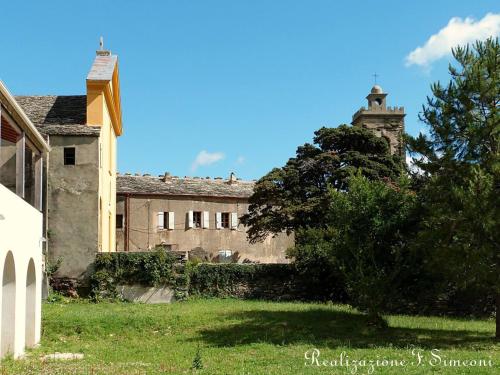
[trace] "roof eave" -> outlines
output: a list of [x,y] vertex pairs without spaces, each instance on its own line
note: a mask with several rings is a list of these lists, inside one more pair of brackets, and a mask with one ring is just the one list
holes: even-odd
[[50,152],[51,148],[40,133],[35,126],[28,117],[7,88],[4,83],[0,79],[0,93],[7,102],[13,109],[19,117],[23,123],[26,128],[30,134],[34,137],[34,140],[38,147],[42,148],[44,152]]

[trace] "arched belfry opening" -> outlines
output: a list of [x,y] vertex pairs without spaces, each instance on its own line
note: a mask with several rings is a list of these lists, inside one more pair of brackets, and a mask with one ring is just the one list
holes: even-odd
[[2,291],[2,317],[1,326],[0,349],[0,358],[8,354],[14,354],[15,330],[15,311],[16,289],[16,278],[14,258],[12,252],[9,251],[6,256],[3,266]]
[[34,262],[32,258],[31,258],[28,266],[26,278],[26,312],[25,335],[25,345],[29,348],[33,347],[36,343],[36,337],[35,333],[36,327],[36,271]]

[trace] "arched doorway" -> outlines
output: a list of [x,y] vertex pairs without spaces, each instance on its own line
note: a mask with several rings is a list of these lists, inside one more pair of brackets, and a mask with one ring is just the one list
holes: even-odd
[[1,338],[0,357],[4,357],[6,354],[14,352],[15,331],[15,309],[16,287],[16,279],[14,258],[12,252],[9,251],[6,256],[3,268],[2,293],[2,305]]
[[27,348],[35,346],[35,338],[36,296],[36,271],[33,259],[30,259],[27,272],[26,281],[26,310],[25,333],[25,344]]

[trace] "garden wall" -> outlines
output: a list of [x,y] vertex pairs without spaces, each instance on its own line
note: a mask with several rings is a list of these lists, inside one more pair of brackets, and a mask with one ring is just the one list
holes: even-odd
[[[301,271],[293,264],[238,264],[190,263],[180,264],[176,258],[162,248],[152,252],[128,253],[121,252],[115,253],[98,254],[95,263],[95,272],[90,278],[91,296],[95,299],[117,298],[144,301],[152,300],[150,295],[161,294],[169,295],[166,300],[183,300],[189,295],[203,297],[225,297],[249,299],[262,299],[280,301],[295,300],[349,302],[341,281],[316,273]],[[485,290],[458,290],[450,287],[440,294],[426,288],[419,288],[422,293],[416,297],[409,295],[408,300],[395,301],[391,311],[395,313],[411,314],[472,316],[489,316],[494,310],[493,300]],[[123,293],[127,290],[137,292],[136,288],[148,292],[130,299],[130,293]]]
[[[168,287],[174,290],[175,299],[182,299],[189,295],[205,297],[225,297],[278,300],[328,300],[323,294],[324,287],[319,289],[306,280],[310,278],[300,274],[292,264],[220,264],[204,263],[196,264],[192,263],[180,264],[177,259],[164,250],[160,249],[152,252],[128,253],[119,252],[115,253],[98,254],[95,263],[95,271],[90,280],[91,294],[95,299],[124,297],[121,291],[124,285],[150,287]],[[342,294],[340,292],[338,300],[340,303]]]

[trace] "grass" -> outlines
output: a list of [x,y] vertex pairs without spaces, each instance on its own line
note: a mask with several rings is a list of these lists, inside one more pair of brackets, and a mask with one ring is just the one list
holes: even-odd
[[[104,303],[96,304],[81,302],[43,304],[43,330],[41,346],[29,352],[25,359],[16,361],[9,359],[2,361],[0,374],[159,374],[163,373],[186,374],[368,374],[368,360],[408,361],[405,365],[389,365],[382,361],[373,374],[489,374],[498,373],[500,361],[500,345],[494,342],[494,321],[431,317],[387,316],[389,328],[383,331],[367,328],[364,316],[347,306],[304,303],[280,303],[223,299],[202,299],[167,305],[151,305],[120,303]],[[358,368],[341,366],[305,366],[304,353],[316,348],[320,351],[320,359],[337,360],[343,351],[350,360],[365,360],[367,366]],[[438,349],[442,359],[451,360],[492,360],[493,367],[462,367],[429,364],[431,349]],[[40,356],[54,352],[84,353],[85,359],[70,361],[41,361]],[[424,365],[416,366],[417,358],[410,353],[417,349],[424,357]]]

